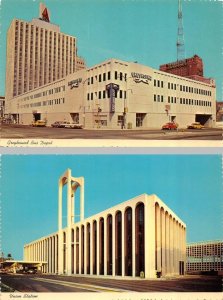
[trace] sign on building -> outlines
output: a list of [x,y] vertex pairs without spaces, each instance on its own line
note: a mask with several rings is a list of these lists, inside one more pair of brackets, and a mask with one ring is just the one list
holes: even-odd
[[106,85],[106,90],[109,91],[110,95],[110,112],[113,113],[115,112],[115,95],[116,93],[119,89],[119,85],[113,83],[109,83],[111,84]]

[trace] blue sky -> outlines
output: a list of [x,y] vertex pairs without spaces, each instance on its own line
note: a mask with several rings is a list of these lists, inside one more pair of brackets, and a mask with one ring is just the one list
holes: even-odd
[[[86,59],[88,68],[110,58],[116,58],[128,61],[135,61],[156,68],[161,64],[176,60],[177,18],[178,0],[173,0],[59,0],[44,0],[51,13],[51,22],[60,25],[62,32],[78,37],[78,53]],[[223,100],[222,90],[223,66],[223,57],[222,53],[223,45],[223,2],[218,1],[194,0],[183,1],[183,14],[186,56],[190,57],[196,54],[203,57],[205,76],[216,78],[217,88],[217,98],[219,102]],[[12,19],[17,18],[29,21],[33,18],[38,17],[40,0],[1,0],[0,20],[1,28],[0,38],[1,42],[0,49],[0,95],[4,94],[6,45],[6,33]]]
[[165,202],[187,225],[187,242],[222,239],[223,226],[222,219],[223,211],[222,200],[223,196],[222,181],[222,160],[221,155],[101,155],[2,155],[1,199],[2,227],[2,249],[5,254],[11,253],[17,259],[21,259],[24,244],[48,234],[57,231],[58,180],[67,168],[71,168],[73,177],[85,176],[85,217],[91,216],[103,210],[144,193],[155,194]]

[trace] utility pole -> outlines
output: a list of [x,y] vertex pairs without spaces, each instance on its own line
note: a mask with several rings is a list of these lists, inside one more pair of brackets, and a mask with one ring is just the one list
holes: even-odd
[[177,41],[176,46],[177,44],[177,61],[186,59],[185,58],[185,49],[184,38],[183,21],[182,7],[182,3],[181,0],[178,0],[178,28]]

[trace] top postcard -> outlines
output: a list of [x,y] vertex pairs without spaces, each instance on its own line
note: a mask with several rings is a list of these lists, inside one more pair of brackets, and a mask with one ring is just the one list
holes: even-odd
[[223,122],[222,81],[223,76],[222,33],[223,25],[222,20],[223,6],[221,1],[165,1],[139,0],[133,1],[109,0],[57,1],[1,0],[1,36],[2,46],[0,50],[1,58],[1,82],[0,113],[2,146],[41,146],[54,145],[58,142],[71,146],[83,141],[91,146],[96,140],[98,146],[108,140],[115,145],[121,142],[134,141],[134,147],[143,142],[148,146],[160,142],[176,145],[181,141],[190,141],[190,145],[196,146],[198,142],[208,143],[213,142],[222,144]]

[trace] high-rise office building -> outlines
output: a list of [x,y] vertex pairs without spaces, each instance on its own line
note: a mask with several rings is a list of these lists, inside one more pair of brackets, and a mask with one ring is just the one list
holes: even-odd
[[7,52],[6,75],[6,100],[12,99],[12,98],[25,93],[34,89],[52,82],[73,73],[81,68],[85,68],[85,64],[83,59],[77,56],[77,41],[76,37],[70,36],[61,32],[60,31],[60,27],[54,24],[50,23],[50,15],[48,9],[42,4],[40,4],[40,15],[39,19],[34,19],[30,22],[14,19],[9,28],[7,36]]

